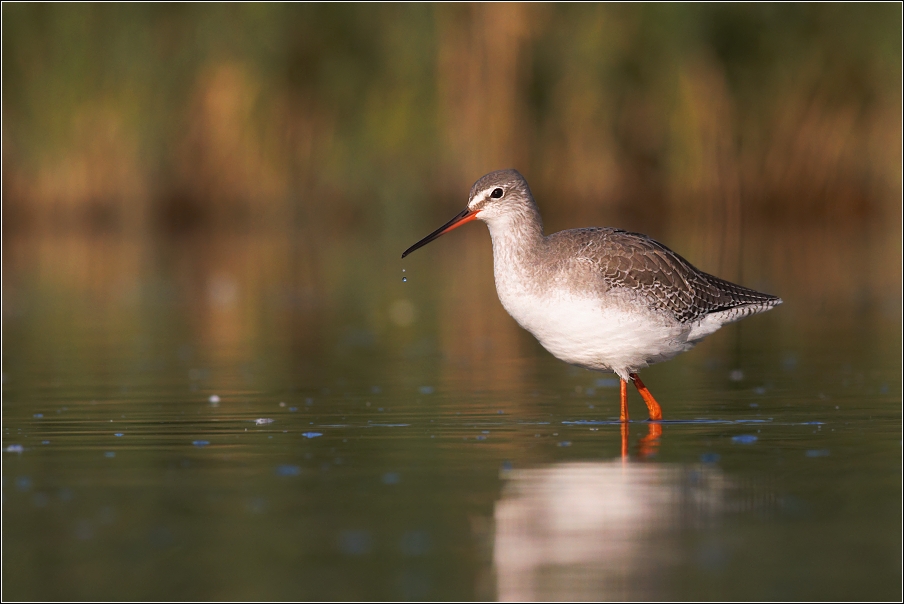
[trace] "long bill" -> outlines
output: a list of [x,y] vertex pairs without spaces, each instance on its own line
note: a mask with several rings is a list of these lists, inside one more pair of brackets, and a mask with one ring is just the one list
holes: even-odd
[[419,241],[410,247],[400,256],[404,258],[412,252],[426,245],[446,233],[460,226],[477,218],[479,211],[473,211],[467,208],[441,227]]

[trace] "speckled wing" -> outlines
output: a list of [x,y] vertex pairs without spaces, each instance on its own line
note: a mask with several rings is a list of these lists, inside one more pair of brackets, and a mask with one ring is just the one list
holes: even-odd
[[610,228],[586,228],[560,232],[551,237],[567,238],[576,260],[594,265],[608,290],[626,290],[648,304],[650,308],[668,313],[681,323],[692,322],[712,313],[727,311],[725,319],[731,321],[766,310],[781,303],[780,298],[737,285],[698,270],[682,257],[658,242],[644,235]]

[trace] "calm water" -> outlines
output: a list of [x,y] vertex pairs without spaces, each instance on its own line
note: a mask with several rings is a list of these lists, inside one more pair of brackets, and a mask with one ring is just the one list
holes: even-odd
[[304,246],[291,238],[247,237],[159,242],[56,239],[11,242],[4,248],[3,337],[3,599],[342,599],[742,599],[898,599],[901,595],[901,318],[899,285],[813,293],[792,271],[767,283],[755,271],[747,284],[784,296],[785,306],[720,331],[688,354],[643,372],[644,380],[662,404],[666,420],[657,439],[638,394],[629,393],[633,421],[626,436],[618,424],[618,388],[613,376],[571,368],[551,357],[509,319],[494,297],[485,231],[469,235],[401,264],[396,257],[405,246],[356,242]]

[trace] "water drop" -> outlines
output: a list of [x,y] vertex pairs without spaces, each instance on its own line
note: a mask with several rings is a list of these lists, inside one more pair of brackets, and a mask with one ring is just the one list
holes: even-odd
[[402,280],[403,282],[407,282],[407,277],[403,277]]

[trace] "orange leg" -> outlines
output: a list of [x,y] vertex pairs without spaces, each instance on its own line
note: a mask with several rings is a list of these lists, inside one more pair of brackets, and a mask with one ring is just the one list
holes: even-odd
[[[630,376],[636,388],[641,395],[649,410],[650,420],[662,420],[662,412],[660,406],[636,373],[632,373]],[[623,381],[623,388],[624,390],[626,385]]]
[[628,460],[628,442],[629,430],[627,421],[621,424],[621,454],[622,460]]
[[620,380],[620,421],[624,423],[628,423],[629,419],[627,403],[627,382],[624,380]]

